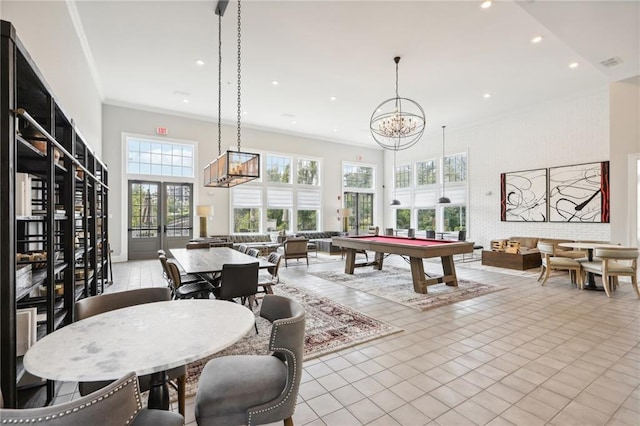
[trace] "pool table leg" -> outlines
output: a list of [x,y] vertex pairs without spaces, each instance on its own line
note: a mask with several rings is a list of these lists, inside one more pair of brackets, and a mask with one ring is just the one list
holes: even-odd
[[351,274],[351,276],[354,272],[355,266],[355,261],[356,257],[355,253],[355,249],[349,248],[346,249],[345,271],[346,274]]
[[427,283],[425,280],[423,261],[421,258],[410,257],[410,263],[414,290],[416,293],[427,294],[428,292],[427,287]]
[[455,268],[454,260],[452,255],[447,256],[442,256],[441,260],[443,271],[443,280],[447,286],[458,286],[457,278]]
[[384,256],[384,252],[375,252],[375,256],[374,261],[375,261],[374,268],[378,270],[382,270]]

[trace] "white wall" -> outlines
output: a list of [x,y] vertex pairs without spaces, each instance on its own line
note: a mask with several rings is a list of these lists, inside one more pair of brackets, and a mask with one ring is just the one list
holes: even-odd
[[[168,139],[176,139],[196,142],[198,146],[197,167],[198,175],[195,181],[195,204],[213,204],[215,209],[215,216],[208,224],[209,234],[229,234],[229,189],[205,188],[203,184],[202,169],[218,155],[216,123],[114,106],[104,105],[103,110],[103,123],[104,159],[109,169],[109,185],[111,189],[109,201],[111,247],[114,251],[114,258],[126,259],[126,191],[127,177],[124,172],[122,132],[155,136],[155,131],[158,126],[168,127],[169,131]],[[241,146],[243,150],[261,150],[286,153],[296,153],[321,158],[323,163],[322,175],[323,203],[321,229],[328,231],[341,229],[336,212],[342,202],[336,198],[341,194],[341,168],[343,160],[376,165],[381,174],[383,167],[383,150],[356,147],[243,127]],[[223,125],[223,150],[236,145],[236,127]],[[383,197],[376,196],[375,211],[382,211]],[[377,194],[381,194],[383,179],[378,179]],[[194,229],[194,235],[198,235],[198,229]],[[382,221],[382,217],[373,219]]]
[[92,78],[89,66],[76,33],[65,1],[12,1],[2,0],[0,12],[1,19],[12,23],[16,29],[17,35],[38,67],[66,114],[75,121],[77,128],[87,143],[100,158],[102,150],[102,125],[101,118],[102,100],[97,87]]
[[[611,150],[611,192],[612,206],[617,206],[611,210],[611,240],[630,245],[637,245],[637,198],[636,185],[639,177],[636,171],[635,154],[640,152],[640,75],[630,79],[610,84],[610,107],[611,123],[610,128]],[[630,163],[630,156],[634,161]]]
[[[531,236],[578,239],[610,240],[610,224],[500,222],[500,173],[609,160],[609,101],[607,88],[600,91],[538,105],[500,117],[488,122],[461,129],[446,128],[446,155],[468,151],[469,202],[468,215],[470,220],[467,239],[489,247],[490,240],[515,236]],[[398,161],[437,158],[442,155],[442,135],[440,126],[447,123],[432,123],[430,134],[417,145],[398,154]],[[387,206],[386,225],[390,226],[391,214]],[[619,210],[620,206],[612,201],[611,210]]]

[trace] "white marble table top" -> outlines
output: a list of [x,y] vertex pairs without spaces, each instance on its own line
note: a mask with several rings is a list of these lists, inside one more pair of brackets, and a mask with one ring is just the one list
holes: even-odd
[[601,243],[595,242],[591,243],[587,242],[566,242],[564,243],[558,243],[558,246],[562,247],[580,249],[585,250],[585,249],[589,250],[597,248],[624,248],[620,245],[608,243]]
[[170,369],[213,354],[233,344],[253,329],[255,317],[249,309],[241,305],[225,301],[197,299],[189,299],[143,304],[103,313],[68,325],[46,336],[29,349],[24,357],[24,365],[27,371],[37,376],[49,379],[67,381],[96,381],[117,379],[132,371],[142,375]]

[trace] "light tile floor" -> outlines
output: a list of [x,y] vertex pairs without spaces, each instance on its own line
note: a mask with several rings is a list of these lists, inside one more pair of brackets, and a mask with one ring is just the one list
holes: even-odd
[[[458,277],[503,285],[508,289],[439,308],[422,312],[312,276],[307,271],[344,267],[337,259],[331,262],[313,264],[308,267],[301,262],[279,270],[284,279],[402,328],[404,332],[362,344],[306,362],[294,420],[295,425],[591,425],[640,425],[640,302],[628,283],[623,283],[610,300],[603,292],[581,291],[570,285],[567,274],[555,273],[544,288],[535,279],[465,268],[458,264]],[[108,292],[162,284],[159,261],[133,261],[114,265],[114,282]],[[186,423],[195,425],[193,399],[189,398]],[[389,257],[385,264],[409,268],[400,258]],[[425,262],[426,271],[436,273],[441,270],[436,264]],[[73,386],[65,388],[71,398]]]

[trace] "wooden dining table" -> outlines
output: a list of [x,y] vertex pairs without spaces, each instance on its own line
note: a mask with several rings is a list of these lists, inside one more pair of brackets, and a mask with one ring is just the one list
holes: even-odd
[[[594,249],[599,248],[622,248],[622,246],[615,244],[608,243],[588,242],[566,242],[562,243],[559,243],[558,246],[562,247],[578,249],[579,250],[587,250],[587,258],[589,262],[593,261],[593,253]],[[604,288],[596,285],[595,280],[595,275],[589,271],[587,274],[587,283],[582,287],[587,290],[604,291]]]
[[170,252],[173,257],[188,274],[204,274],[221,272],[224,264],[241,264],[259,262],[259,269],[265,269],[276,265],[269,262],[265,259],[260,257],[256,258],[227,247],[212,247],[208,249],[183,249],[185,248],[170,249]]

